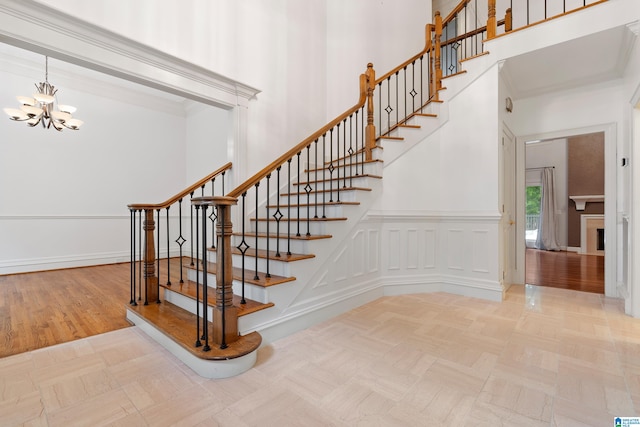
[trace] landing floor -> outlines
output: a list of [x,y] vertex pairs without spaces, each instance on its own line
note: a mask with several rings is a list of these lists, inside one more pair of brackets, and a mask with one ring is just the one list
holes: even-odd
[[0,359],[0,425],[96,426],[108,424],[132,426],[196,425],[265,426],[328,426],[379,425],[390,426],[479,425],[542,426],[613,425],[613,416],[640,415],[640,321],[622,314],[621,302],[595,294],[532,286],[512,286],[503,304],[442,293],[383,298],[260,349],[256,366],[238,377],[222,380],[206,380],[196,375],[135,327],[128,328]]

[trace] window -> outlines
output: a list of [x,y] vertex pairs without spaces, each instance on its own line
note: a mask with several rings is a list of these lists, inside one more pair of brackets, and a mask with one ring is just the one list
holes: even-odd
[[526,240],[530,240],[535,241],[537,238],[538,227],[540,214],[541,200],[541,186],[537,185],[526,187]]

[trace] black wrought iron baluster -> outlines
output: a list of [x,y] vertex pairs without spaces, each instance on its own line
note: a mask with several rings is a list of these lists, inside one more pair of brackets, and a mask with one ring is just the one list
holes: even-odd
[[182,235],[182,203],[183,199],[179,199],[178,203],[179,211],[179,236],[175,241],[179,247],[179,255],[180,263],[179,261],[180,275],[180,283],[184,283],[183,276],[183,250],[182,246],[186,241]]
[[[478,13],[477,4],[477,0],[475,0],[474,8],[475,12],[475,16],[474,21],[476,27],[478,26],[477,11]],[[475,45],[475,55],[479,54],[478,53],[478,47],[477,49],[478,43],[478,37],[477,33],[474,37]]]
[[[149,237],[149,233],[146,232],[146,223],[148,218],[146,209],[144,212],[145,219],[144,222],[145,223],[144,242],[144,252],[141,251],[141,256],[143,267],[145,271],[144,276],[144,306],[148,305],[148,295],[149,283],[148,285],[149,278],[147,269],[147,265],[146,256],[149,245],[148,241]],[[153,217],[152,213],[150,217]]]
[[[463,9],[464,13],[464,34],[466,35],[468,31],[467,22],[467,5],[465,5]],[[466,58],[467,51],[466,46],[467,48],[466,38],[462,40],[461,58]]]
[[[343,188],[346,188],[347,168],[347,153],[348,155],[346,148],[346,124],[347,118],[343,119]],[[338,192],[338,200],[340,199],[339,194]]]
[[307,231],[306,235],[310,237],[310,219],[311,215],[310,214],[311,198],[310,194],[312,187],[310,184],[310,178],[311,174],[309,170],[310,160],[310,144],[306,146],[307,156],[307,182],[305,187],[305,191],[307,195],[307,215],[306,219],[307,225]]
[[[255,211],[256,215],[255,224],[255,250],[254,248],[255,254],[255,269],[254,280],[259,280],[258,269],[258,249],[259,227],[259,206],[258,199],[259,193],[258,189],[260,184],[259,182],[255,184]],[[267,219],[268,221],[268,216]]]
[[[216,233],[215,229],[215,225],[217,218],[216,210],[212,208],[212,211],[209,217],[211,221],[212,225],[212,240],[211,249],[215,249]],[[211,197],[215,196],[215,182],[216,178],[214,176],[211,180]]]
[[221,194],[223,195],[227,194],[225,192],[225,177],[226,171],[224,171],[220,174],[222,175],[222,180],[221,178],[222,184],[222,190]]
[[421,114],[423,112],[422,108],[424,105],[424,91],[423,87],[424,77],[424,70],[423,68],[424,56],[423,54],[420,58],[420,110]]
[[[167,251],[167,281],[166,285],[171,287],[170,270],[170,231],[169,218],[170,220],[169,213],[170,207],[169,205],[166,209],[166,217]],[[159,275],[158,273],[158,277],[159,279]]]
[[[396,71],[395,76],[395,84],[396,88],[395,89],[395,106],[396,120],[395,125],[397,126],[399,123],[399,71]],[[391,125],[389,122],[389,129],[391,129]]]
[[[527,24],[528,26],[530,22],[529,21],[530,17],[529,16],[529,0],[527,0],[526,5],[527,3],[527,15],[526,13],[527,19]],[[566,6],[564,0],[563,3],[563,8],[567,7]]]
[[330,151],[330,156],[329,171],[330,175],[329,182],[330,189],[329,196],[329,203],[333,203],[333,173],[334,169],[333,162],[333,127],[330,131],[330,139],[329,143]]
[[322,178],[323,182],[322,201],[322,205],[323,209],[322,218],[326,218],[326,170],[325,166],[326,156],[326,134],[323,134],[322,139],[323,162],[322,163]]
[[315,199],[315,204],[314,202],[315,209],[314,218],[318,218],[318,196],[319,188],[318,175],[318,171],[319,165],[322,165],[322,162],[318,163],[318,140],[317,138],[314,142],[315,156],[314,166],[315,174],[315,184],[316,190],[314,195]]
[[138,294],[138,301],[141,301],[142,297],[142,276],[143,264],[144,256],[142,250],[142,210],[139,210],[138,219],[138,239],[139,267],[139,276],[138,287],[139,285]]
[[160,230],[161,208],[156,210],[157,215],[156,234],[157,235],[156,239],[157,243],[156,254],[156,258],[157,280],[157,294],[159,297],[160,281],[161,276],[160,269]]
[[[225,349],[228,347],[226,343],[226,308],[227,304],[226,297],[226,273],[225,269],[226,267],[226,263],[222,262],[221,270],[222,278],[222,285],[221,296],[222,300],[221,309],[221,340],[220,349]],[[225,250],[226,245],[224,244],[225,238],[225,224],[223,223],[220,228],[221,236],[221,250],[223,259],[226,257]],[[222,217],[224,221],[224,218],[228,218],[228,215],[225,215],[223,211]],[[222,209],[227,209],[227,207],[219,207]],[[267,204],[268,202],[268,193],[267,195]],[[215,306],[218,306],[217,302]]]
[[340,131],[341,123],[338,123],[337,126],[337,133],[336,131],[337,136],[336,149],[337,153],[336,158],[336,162],[337,170],[336,168],[337,175],[336,184],[337,196],[336,201],[340,203],[340,152],[339,154],[340,148]]
[[[190,266],[194,266],[194,255],[193,257],[194,251],[194,234],[193,230],[194,218],[194,207],[192,203],[190,203],[190,249],[191,259]],[[193,198],[194,192],[192,191],[190,194],[190,202]]]
[[356,156],[356,176],[358,176],[359,175],[358,166],[361,161],[363,165],[364,159],[364,155],[365,155],[363,150],[361,151],[358,147],[358,139],[359,131],[358,133],[359,128],[358,123],[359,111],[361,110],[356,110],[355,115],[356,113],[355,124],[356,132],[356,136],[355,137],[356,141],[355,147],[357,155]]
[[278,166],[276,170],[277,172],[277,179],[276,202],[276,210],[273,215],[276,222],[276,252],[275,257],[279,258],[281,257],[280,248],[280,221],[283,216],[280,209],[280,178],[281,166]]
[[[297,212],[296,216],[297,230],[296,235],[297,237],[301,236],[300,229],[300,219],[301,197],[301,192],[298,184],[298,188],[296,192],[297,194]],[[298,152],[296,156],[297,156],[297,178],[299,184],[300,176],[300,160],[301,152]]]
[[[354,156],[353,143],[353,112],[349,117],[349,128],[350,132],[349,139],[349,177],[350,181],[349,182],[349,186],[352,187],[353,185],[353,160]],[[356,129],[357,127],[357,120],[356,122]],[[356,173],[357,171],[357,165],[356,167]],[[357,156],[356,159],[357,162]]]
[[387,113],[387,134],[389,134],[391,130],[391,121],[390,117],[392,112],[393,112],[393,108],[391,105],[391,85],[390,81],[391,77],[390,75],[387,79],[387,107],[384,109]]
[[415,111],[416,113],[415,102],[415,98],[418,94],[415,89],[415,61],[413,61],[412,64],[412,79],[411,77],[412,85],[412,89],[409,93],[412,97],[412,115]]
[[[402,122],[405,123],[408,116],[407,109],[407,95],[406,97],[407,91],[407,66],[403,67],[403,89],[404,111],[404,116]],[[398,97],[398,93],[397,92],[396,97]]]
[[135,300],[136,298],[136,240],[135,217],[135,210],[130,208],[130,247],[131,251],[130,258],[130,274],[131,272],[130,280],[130,305],[136,306],[137,304]]
[[266,175],[266,214],[265,218],[266,226],[266,273],[265,278],[271,278],[270,271],[270,252],[269,254],[270,246],[270,223],[269,212],[270,190],[270,182],[271,174]]
[[[200,240],[199,235],[199,206],[197,205],[195,206],[196,218],[195,224],[196,228],[195,242],[196,252],[196,295],[196,322],[197,326],[195,347],[199,347],[202,346],[201,340],[200,329],[200,306],[201,302],[200,297],[200,263],[198,259],[199,245]],[[206,306],[203,306],[203,309],[206,310]]]
[[291,205],[292,201],[291,186],[291,166],[292,158],[287,160],[288,169],[287,167],[288,172],[287,187],[287,213],[288,211],[287,218],[287,255],[291,255],[291,225],[292,227],[291,220]]
[[[384,135],[382,132],[383,128],[382,123],[382,80],[378,85],[378,103],[377,110],[379,114],[379,126],[378,133],[380,136]],[[364,114],[363,116],[363,122],[364,120]]]
[[242,227],[241,242],[237,247],[241,254],[241,304],[246,304],[245,293],[245,258],[246,252],[249,248],[249,246],[246,242],[245,221],[246,223],[246,197],[247,193],[243,192],[241,198],[242,196]]
[[[208,327],[208,274],[207,251],[208,253],[207,244],[207,204],[203,204],[201,208],[202,212],[202,253],[203,277],[202,281],[203,285],[203,334],[204,342],[203,351],[210,351]],[[222,260],[222,264],[224,265],[224,260]]]

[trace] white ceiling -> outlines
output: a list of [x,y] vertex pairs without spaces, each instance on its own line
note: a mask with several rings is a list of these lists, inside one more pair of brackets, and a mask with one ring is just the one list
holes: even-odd
[[506,60],[502,69],[503,75],[512,92],[512,98],[520,99],[560,90],[565,90],[584,85],[597,83],[620,78],[628,61],[631,50],[636,36],[626,25],[609,30],[589,35],[584,37],[518,56]]

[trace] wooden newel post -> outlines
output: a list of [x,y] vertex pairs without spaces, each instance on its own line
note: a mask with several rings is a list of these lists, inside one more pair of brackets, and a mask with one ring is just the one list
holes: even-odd
[[231,234],[232,236],[231,206],[238,204],[236,198],[221,196],[213,198],[213,203],[217,209],[218,220],[216,228],[217,244],[216,273],[216,304],[213,310],[213,342],[222,348],[238,339],[239,335],[238,324],[238,309],[233,304],[233,292],[232,285],[233,279],[232,268]]
[[158,279],[155,274],[155,266],[156,262],[155,255],[154,232],[155,230],[154,209],[145,209],[145,217],[143,225],[145,236],[144,259],[145,301],[144,300],[145,306],[150,301],[156,302],[159,301],[158,284]]
[[511,8],[507,8],[505,16],[505,32],[509,32],[512,31],[512,10]]
[[487,38],[488,40],[492,39],[496,37],[497,28],[496,13],[496,0],[488,0],[488,9],[487,32]]
[[374,121],[374,103],[375,81],[375,71],[372,63],[368,63],[366,72],[367,86],[366,90],[367,102],[367,125],[365,131],[365,141],[366,139],[365,150],[366,160],[372,160],[373,158],[372,150],[376,147],[376,131]]
[[434,91],[434,100],[439,100],[439,92],[442,88],[442,78],[441,53],[441,37],[443,29],[442,23],[442,19],[439,11],[437,11],[435,15],[435,41],[434,45],[435,57],[434,69],[435,77],[434,82],[435,86]]

